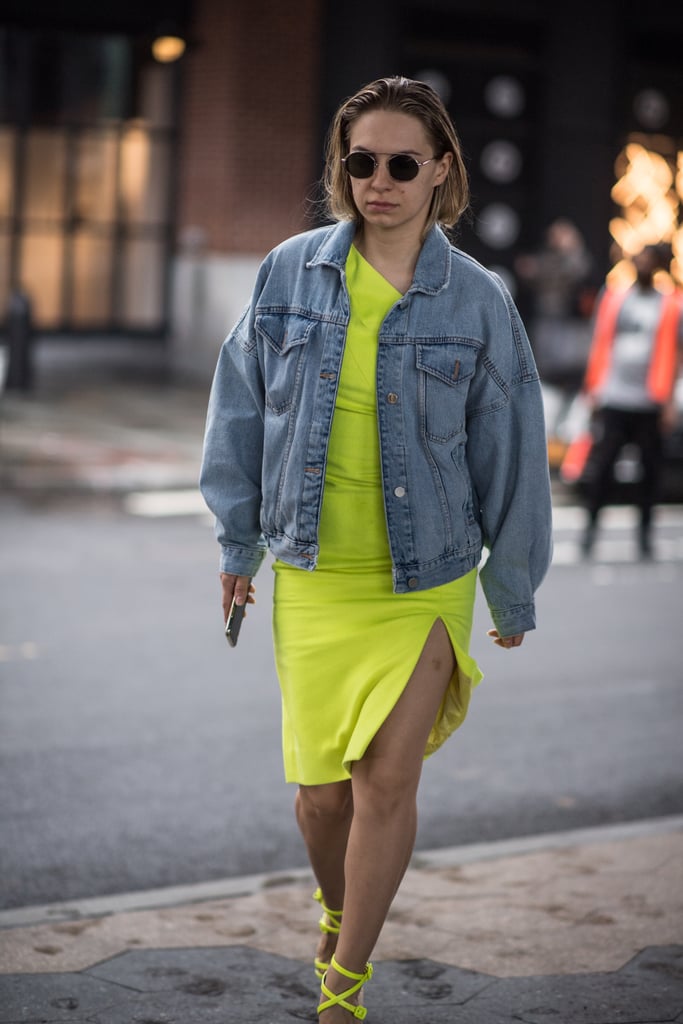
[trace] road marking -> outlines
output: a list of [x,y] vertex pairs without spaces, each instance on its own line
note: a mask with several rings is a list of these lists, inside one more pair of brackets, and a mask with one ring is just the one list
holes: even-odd
[[124,499],[124,510],[132,515],[147,517],[198,516],[212,517],[198,489],[189,490],[168,490],[141,492],[130,492]]
[[12,645],[6,644],[0,644],[0,662],[4,663],[22,661],[29,661],[36,660],[39,656],[39,649],[37,644],[32,641],[25,641],[21,643]]
[[[602,510],[600,518],[600,529],[629,529],[637,527],[638,521],[638,510],[632,506],[608,506]],[[553,523],[555,531],[574,530],[582,530],[586,521],[586,513],[584,508],[578,505],[556,505],[553,509]],[[683,505],[662,505],[656,507],[654,513],[654,523],[656,527],[669,528],[683,527]]]
[[[553,566],[558,567],[575,566],[582,563],[588,567],[636,565],[653,565],[659,570],[683,561],[683,506],[677,505],[658,506],[655,510],[653,520],[653,540],[654,558],[651,563],[642,562],[639,554],[637,537],[639,518],[638,510],[631,506],[610,506],[602,510],[595,544],[590,559],[584,559],[581,550],[581,538],[586,522],[586,511],[580,506],[556,506],[553,511],[554,543]],[[595,577],[594,582],[606,585],[613,579]]]

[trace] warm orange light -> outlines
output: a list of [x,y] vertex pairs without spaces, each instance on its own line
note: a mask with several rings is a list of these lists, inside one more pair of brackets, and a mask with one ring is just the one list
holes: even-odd
[[606,280],[608,287],[625,289],[634,283],[636,279],[636,275],[634,266],[630,260],[623,259],[614,265],[607,275]]
[[161,63],[170,63],[180,59],[184,53],[186,48],[185,40],[178,36],[170,35],[164,35],[156,38],[152,44],[152,53],[155,59]]
[[633,272],[627,260],[647,245],[655,245],[662,242],[672,244],[674,258],[670,270],[674,279],[680,280],[680,270],[683,265],[683,226],[680,222],[683,199],[683,153],[678,152],[676,163],[632,140],[620,153],[615,165],[617,180],[611,192],[612,198],[621,208],[620,213],[610,221],[609,230],[625,259],[616,264],[608,278],[612,284],[627,284]]
[[[683,224],[680,224],[672,239],[672,250],[674,258],[671,265],[671,270],[672,276],[679,284],[683,284]],[[683,188],[679,193],[683,199]],[[679,154],[679,161],[683,155]]]
[[639,143],[628,144],[617,161],[617,172],[621,175],[612,190],[612,196],[616,202],[623,206],[627,206],[639,199],[654,200],[667,193],[673,182],[673,173],[665,158],[656,153],[647,150]]

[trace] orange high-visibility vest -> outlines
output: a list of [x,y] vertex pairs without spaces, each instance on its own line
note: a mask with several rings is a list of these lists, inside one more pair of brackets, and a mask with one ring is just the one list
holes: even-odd
[[[678,326],[681,315],[681,293],[676,291],[662,295],[662,310],[653,348],[653,352],[647,379],[648,394],[657,404],[664,404],[671,399],[677,375],[678,361]],[[584,390],[589,394],[595,393],[606,380],[610,366],[618,316],[627,292],[613,289],[605,292],[600,302],[596,318],[595,329],[585,377]]]

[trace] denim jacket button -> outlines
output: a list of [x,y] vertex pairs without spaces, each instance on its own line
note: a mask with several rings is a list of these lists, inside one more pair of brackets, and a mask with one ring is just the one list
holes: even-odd
[[417,587],[419,582],[417,578],[413,577],[412,577],[407,580],[407,584],[409,588],[413,589]]
[[391,392],[387,396],[387,402],[390,404],[396,404],[398,401],[398,394]]
[[393,492],[396,497],[401,498],[405,496],[406,492],[405,487],[401,486],[397,486]]

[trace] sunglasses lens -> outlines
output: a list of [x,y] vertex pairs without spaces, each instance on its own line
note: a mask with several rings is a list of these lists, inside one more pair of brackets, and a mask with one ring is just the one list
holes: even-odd
[[375,170],[375,161],[369,154],[360,152],[355,152],[348,155],[345,160],[345,166],[347,171],[352,177],[361,179],[371,177]]
[[418,163],[413,157],[404,154],[392,156],[388,163],[389,172],[396,181],[409,181],[414,179],[417,175],[419,171],[419,167]]
[[[412,157],[405,154],[398,154],[391,157],[388,162],[388,169],[392,178],[397,181],[409,181],[415,179],[419,171],[419,163]],[[346,157],[344,162],[347,172],[353,177],[359,179],[365,179],[370,177],[374,174],[376,167],[375,159],[369,153],[359,152],[353,152]]]

